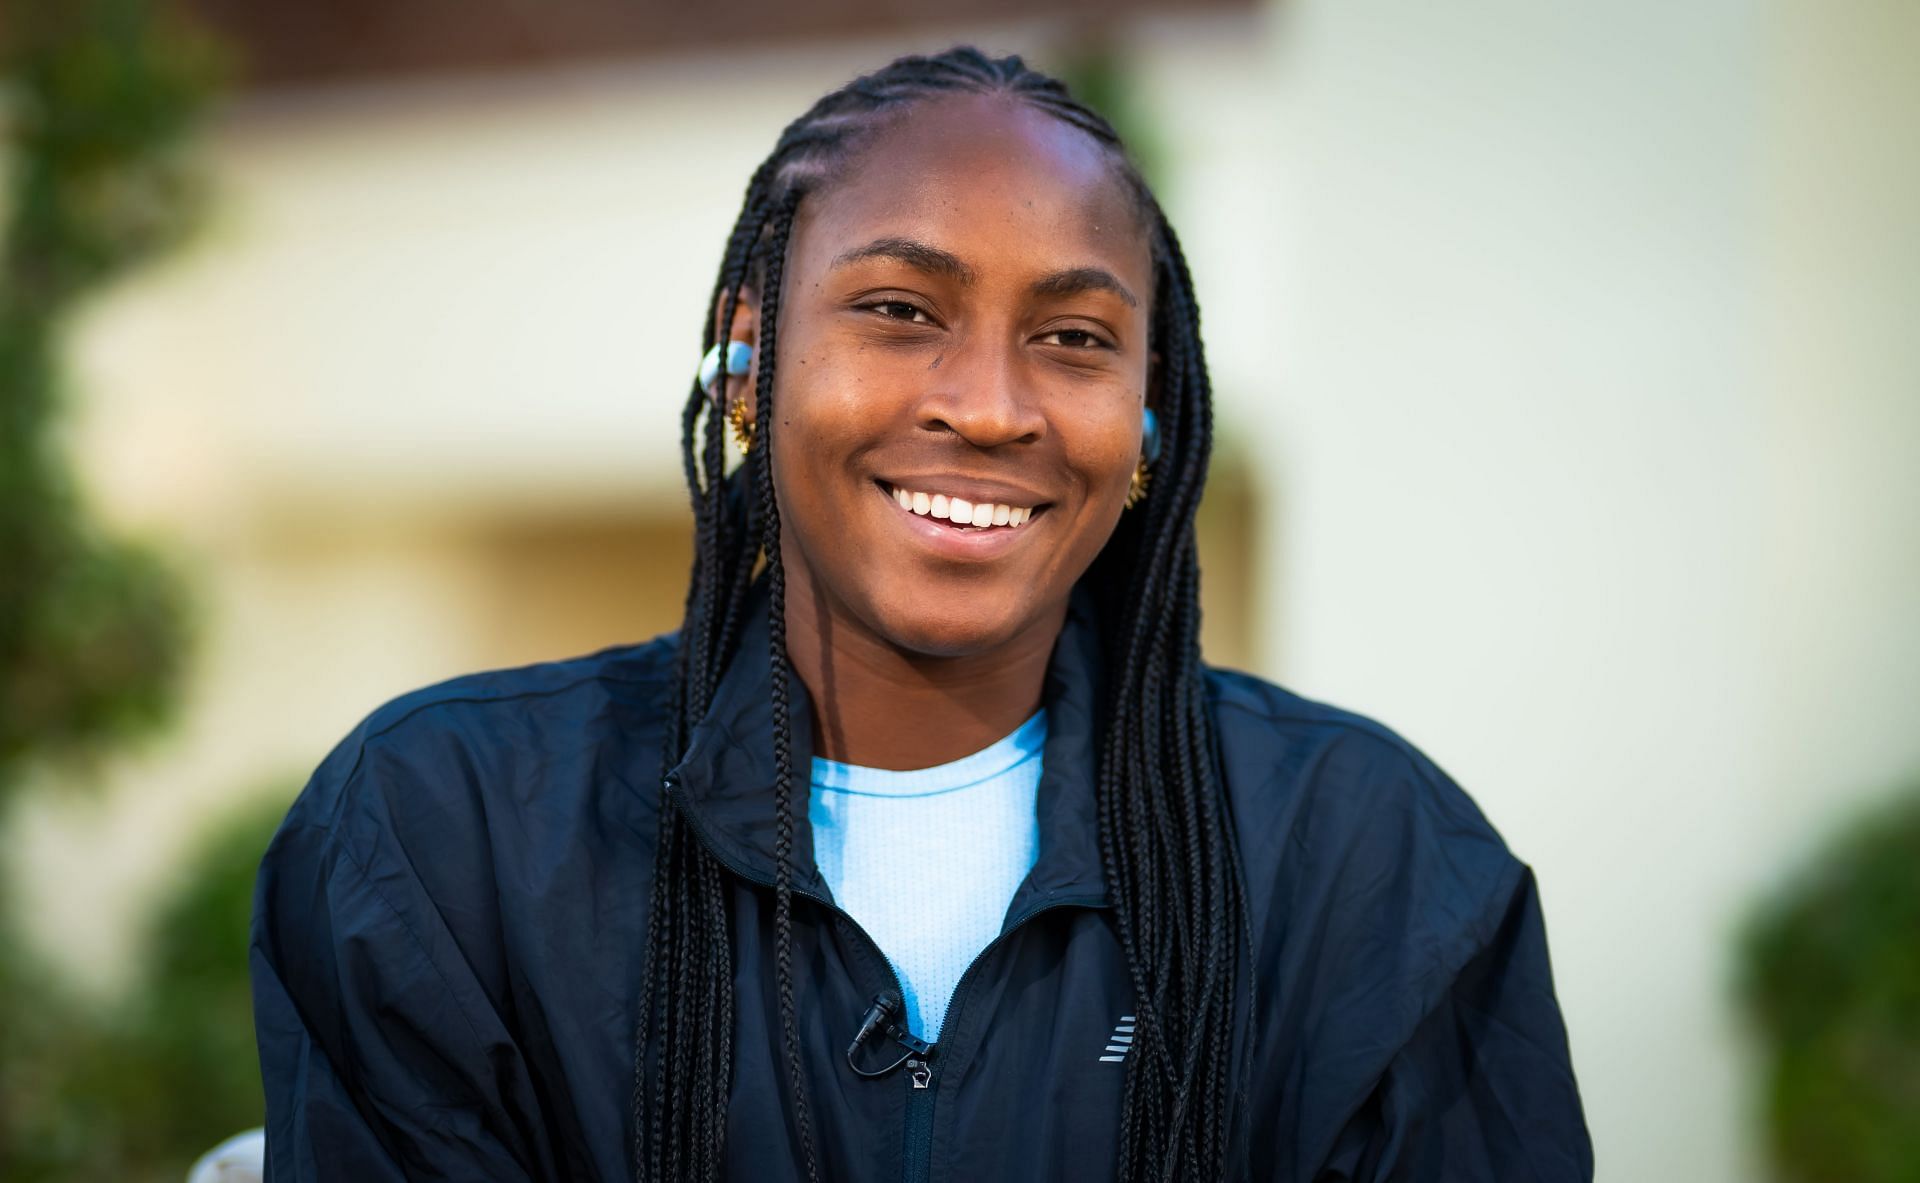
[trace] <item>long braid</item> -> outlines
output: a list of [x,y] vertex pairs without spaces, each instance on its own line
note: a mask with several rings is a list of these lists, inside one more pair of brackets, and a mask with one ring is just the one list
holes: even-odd
[[[791,1088],[797,1139],[808,1179],[817,1183],[818,1171],[812,1138],[808,1095],[799,1053],[792,959],[792,852],[796,825],[789,692],[792,671],[786,648],[784,563],[782,559],[770,433],[757,454],[757,490],[761,516],[762,548],[768,563],[770,658],[772,666],[772,717],[775,770],[774,792],[776,813],[775,948],[776,983],[786,1063]],[[790,196],[775,215],[762,296],[761,350],[765,358],[777,357],[778,304],[787,243],[799,197],[797,192]],[[763,365],[758,376],[756,423],[770,427],[774,419],[772,403],[773,365]]]
[[[663,753],[663,772],[682,758],[741,636],[757,566],[764,558],[769,595],[775,773],[775,984],[796,1139],[809,1181],[819,1178],[809,1099],[800,1057],[793,957],[793,849],[799,808],[794,779],[780,530],[772,467],[779,291],[794,217],[803,199],[831,184],[868,136],[915,105],[951,93],[1002,93],[1062,120],[1108,148],[1150,234],[1157,273],[1153,339],[1162,359],[1158,385],[1163,441],[1151,497],[1123,520],[1095,563],[1110,676],[1096,751],[1099,846],[1138,1016],[1123,1088],[1118,1174],[1122,1180],[1220,1178],[1242,1090],[1231,1074],[1246,1070],[1245,1033],[1231,1029],[1235,997],[1251,997],[1245,906],[1215,755],[1199,656],[1199,576],[1192,528],[1212,443],[1211,402],[1190,275],[1175,236],[1108,122],[1016,57],[992,59],[969,47],[903,59],[830,93],[787,127],[748,185],[703,322],[703,349],[724,341],[745,292],[759,300],[760,345],[754,394],[758,437],[740,469],[725,474],[723,408],[696,386],[682,413],[682,459],[695,519],[695,550]],[[634,1169],[639,1180],[715,1179],[721,1169],[732,1064],[734,1003],[726,873],[700,843],[669,794],[664,796],[635,1032]]]
[[[636,1023],[635,1076],[632,1100],[635,1178],[647,1180],[716,1179],[719,1173],[732,1061],[733,991],[732,951],[724,873],[684,820],[676,801],[663,798]],[[732,508],[739,498],[723,474],[723,419],[711,410],[706,392],[695,387],[682,414],[682,459],[696,521],[694,559],[669,710],[669,739],[662,746],[662,776],[684,755],[695,725],[708,709],[740,625],[745,597],[727,594],[747,582],[759,548],[746,540],[752,525]],[[727,324],[736,306],[760,226],[757,220],[731,237],[715,301]],[[708,346],[721,337],[721,329],[710,323],[704,332]]]

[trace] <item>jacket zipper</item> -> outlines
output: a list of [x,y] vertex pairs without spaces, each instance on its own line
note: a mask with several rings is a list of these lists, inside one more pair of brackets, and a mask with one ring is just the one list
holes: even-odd
[[[907,1107],[903,1183],[929,1183],[931,1176],[932,1138],[932,1120],[935,1096],[935,1059],[940,1048],[937,1042],[931,1047],[927,1060],[911,1059],[907,1061],[909,1088]],[[978,968],[1001,943],[1038,915],[1058,908],[1102,906],[1103,901],[1096,899],[1068,899],[1048,902],[1022,913],[975,956],[956,983],[943,1026],[950,1026],[960,1012],[969,986]]]
[[904,1183],[927,1183],[930,1177],[933,1103],[935,1097],[933,1064],[929,1061],[916,1058],[906,1062],[908,1086],[904,1139],[903,1174]]
[[[924,1058],[916,1057],[906,1060],[908,1093],[904,1134],[904,1183],[930,1183],[933,1109],[936,1094],[934,1062],[940,1049],[937,1042],[929,1046]],[[1021,914],[974,957],[957,982],[947,1013],[947,1023],[959,1013],[960,1005],[979,966],[996,947],[1032,919],[1045,912],[1064,907],[1097,907],[1105,905],[1099,898],[1076,898],[1046,902]],[[885,966],[897,999],[906,997],[899,976],[874,939],[852,917],[827,898],[795,886],[793,894],[811,900],[841,918],[865,943],[880,965]],[[776,885],[727,859],[716,850],[704,828],[691,812],[683,811],[681,815],[708,853],[738,877],[770,888]]]

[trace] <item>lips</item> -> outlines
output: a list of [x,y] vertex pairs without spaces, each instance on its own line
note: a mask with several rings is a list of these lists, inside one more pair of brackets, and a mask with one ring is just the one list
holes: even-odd
[[[1035,499],[1029,505],[1013,500],[985,500],[989,496],[1028,499],[1031,495],[1010,486],[971,481],[907,478],[912,484],[874,480],[875,495],[890,501],[888,517],[898,524],[915,549],[934,559],[967,565],[996,562],[1018,550],[1030,549],[1026,544],[1040,520],[1047,514],[1051,503]],[[937,486],[944,483],[949,491],[940,495],[946,499],[947,518],[934,517],[932,490],[913,486]],[[972,525],[982,505],[993,515],[1005,508],[1007,524]],[[953,521],[955,499],[962,503],[966,514],[961,522]],[[926,496],[926,513],[915,512],[916,492]],[[1021,525],[1013,525],[1015,509],[1021,510]],[[903,504],[898,490],[908,492]]]
[[1025,525],[1035,514],[1037,506],[1009,501],[973,500],[958,493],[934,491],[881,482],[882,487],[890,494],[901,509],[919,516],[947,522],[952,526],[965,529],[1003,528],[1016,530]]

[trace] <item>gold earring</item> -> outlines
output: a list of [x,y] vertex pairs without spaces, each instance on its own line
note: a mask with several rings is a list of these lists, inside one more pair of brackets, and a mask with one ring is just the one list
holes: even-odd
[[743,453],[751,449],[755,432],[755,424],[747,418],[748,403],[745,397],[731,401],[727,416],[734,439]]
[[1151,475],[1146,457],[1142,456],[1132,475],[1125,503],[1126,508],[1132,508],[1147,496],[1151,480]]

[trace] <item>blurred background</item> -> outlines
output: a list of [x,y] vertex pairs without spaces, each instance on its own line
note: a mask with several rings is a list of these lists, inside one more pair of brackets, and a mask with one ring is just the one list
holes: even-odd
[[899,53],[967,40],[1062,72],[1124,127],[1183,236],[1199,289],[1222,438],[1203,522],[1209,657],[1383,719],[1463,783],[1541,880],[1559,992],[1604,1180],[1920,1179],[1920,270],[1920,7],[1902,0],[1727,3],[1330,0],[876,4],[453,1],[25,0],[0,21],[0,217],[0,1177],[179,1180],[198,1151],[262,1118],[244,972],[248,891],[264,839],[320,756],[379,701],[449,675],[644,639],[677,623],[688,557],[676,425],[719,252],[750,170],[813,97]]

